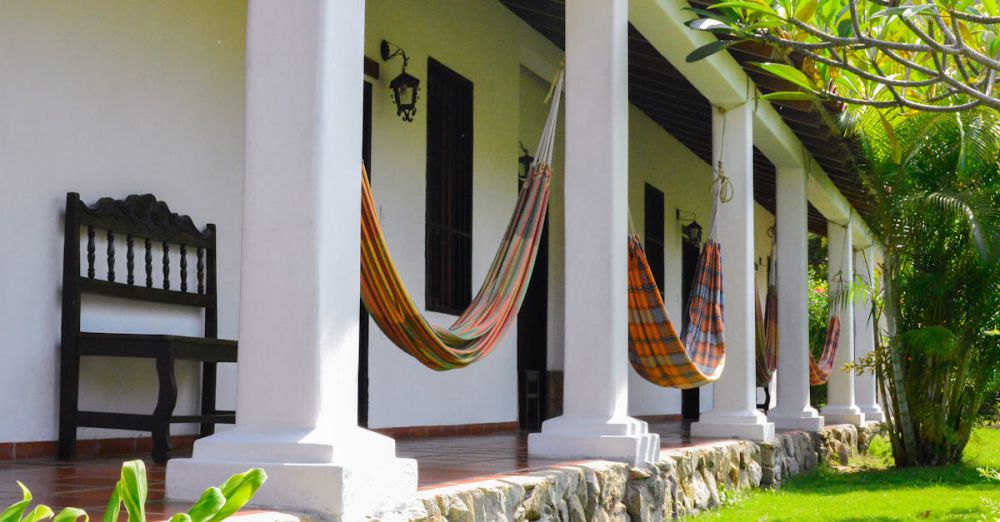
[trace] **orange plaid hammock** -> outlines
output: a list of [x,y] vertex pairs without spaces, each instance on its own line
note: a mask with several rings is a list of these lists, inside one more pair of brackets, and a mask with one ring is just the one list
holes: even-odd
[[834,367],[834,361],[838,346],[841,326],[839,318],[835,315],[831,315],[828,325],[827,333],[822,353],[818,362],[816,360],[810,352],[809,363],[810,385],[815,386],[821,385],[826,383]]
[[550,109],[532,170],[520,192],[515,209],[497,253],[481,287],[464,313],[448,328],[431,325],[422,315],[408,293],[390,255],[381,229],[371,188],[366,175],[362,175],[361,291],[364,304],[379,327],[398,347],[431,369],[446,370],[464,367],[485,357],[501,340],[520,308],[532,271],[545,219],[551,174],[550,165],[563,78],[561,72],[556,80]]
[[[645,379],[660,386],[687,389],[702,386],[718,379],[722,372],[725,360],[724,324],[724,309],[721,248],[715,240],[716,220],[713,214],[712,231],[700,254],[695,274],[695,282],[690,294],[689,311],[690,322],[682,342],[666,311],[661,293],[658,288],[637,235],[631,234],[629,238],[628,281],[629,331],[629,360],[636,372]],[[715,204],[717,209],[720,188],[723,183],[720,179],[715,185]]]

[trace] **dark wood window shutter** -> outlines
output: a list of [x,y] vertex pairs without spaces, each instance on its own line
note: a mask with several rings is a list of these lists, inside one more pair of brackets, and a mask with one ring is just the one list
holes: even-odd
[[473,111],[473,86],[472,82],[433,59],[428,59],[427,88],[427,132],[425,270],[425,305],[428,310],[456,314],[461,313],[471,301],[472,289],[472,259]]
[[664,254],[665,242],[665,228],[664,193],[651,185],[645,184],[644,219],[644,229],[645,235],[644,242],[647,259],[657,285],[662,295],[664,291],[665,260]]

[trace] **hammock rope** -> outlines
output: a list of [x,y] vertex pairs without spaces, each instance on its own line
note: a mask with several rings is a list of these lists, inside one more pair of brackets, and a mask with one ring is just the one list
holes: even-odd
[[495,348],[517,316],[529,283],[545,220],[552,172],[550,168],[564,76],[561,68],[555,79],[549,111],[530,173],[519,194],[516,206],[490,268],[481,287],[467,308],[450,327],[434,326],[423,316],[408,292],[388,250],[378,216],[370,184],[362,166],[361,275],[362,300],[375,322],[394,344],[429,368],[441,371],[464,367],[485,357]]
[[699,257],[689,301],[689,323],[682,340],[670,319],[639,239],[633,230],[629,237],[628,281],[629,325],[629,360],[636,372],[645,379],[660,386],[687,389],[698,387],[715,381],[721,376],[725,361],[724,318],[724,300],[722,284],[722,264],[721,249],[716,240],[718,204],[732,198],[730,183],[719,170],[713,185],[713,207],[710,233]]

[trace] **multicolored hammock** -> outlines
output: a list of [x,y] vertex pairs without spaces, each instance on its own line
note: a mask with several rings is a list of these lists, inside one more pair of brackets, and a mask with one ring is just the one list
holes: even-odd
[[761,306],[759,289],[755,287],[755,301],[756,305],[755,314],[756,386],[766,388],[770,383],[777,366],[778,327],[777,322],[777,299],[775,255],[775,244],[772,238],[771,252],[769,258],[767,278],[767,290],[763,312]]
[[721,248],[716,241],[716,215],[724,179],[720,177],[714,185],[714,204],[711,233],[700,254],[689,301],[689,322],[683,343],[669,317],[638,236],[634,234],[629,235],[628,282],[629,329],[629,360],[636,372],[645,379],[660,386],[687,389],[702,386],[718,379],[723,370],[725,360],[724,309]]
[[815,386],[825,384],[828,380],[834,366],[834,361],[839,343],[840,330],[841,328],[840,319],[835,315],[830,315],[824,347],[818,363],[810,352],[809,363],[810,385]]
[[362,179],[361,294],[365,306],[382,331],[401,349],[431,369],[446,370],[464,367],[486,356],[498,343],[516,317],[529,282],[545,220],[551,176],[550,166],[564,74],[560,72],[555,82],[550,109],[531,171],[519,194],[515,209],[497,253],[481,287],[469,306],[453,324],[446,328],[431,325],[422,315],[410,296],[392,260],[382,232],[370,184],[363,171]]

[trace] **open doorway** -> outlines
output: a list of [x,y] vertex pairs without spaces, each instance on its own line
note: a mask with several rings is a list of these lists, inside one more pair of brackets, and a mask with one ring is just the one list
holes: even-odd
[[518,416],[520,430],[525,431],[539,431],[546,414],[548,384],[547,377],[548,289],[548,221],[546,217],[531,278],[517,319]]
[[[700,253],[700,245],[682,236],[682,331],[685,331],[690,320],[689,312],[690,296],[698,260]],[[691,389],[682,390],[682,419],[686,421],[697,421],[700,416],[700,387]]]
[[[358,391],[358,425],[367,429],[369,414],[368,407],[369,399],[368,394],[369,382],[368,347],[369,327],[369,315],[362,301],[360,305],[359,336]],[[363,85],[362,153],[362,158],[370,180],[371,172],[371,145],[372,123],[372,84],[364,80]]]

